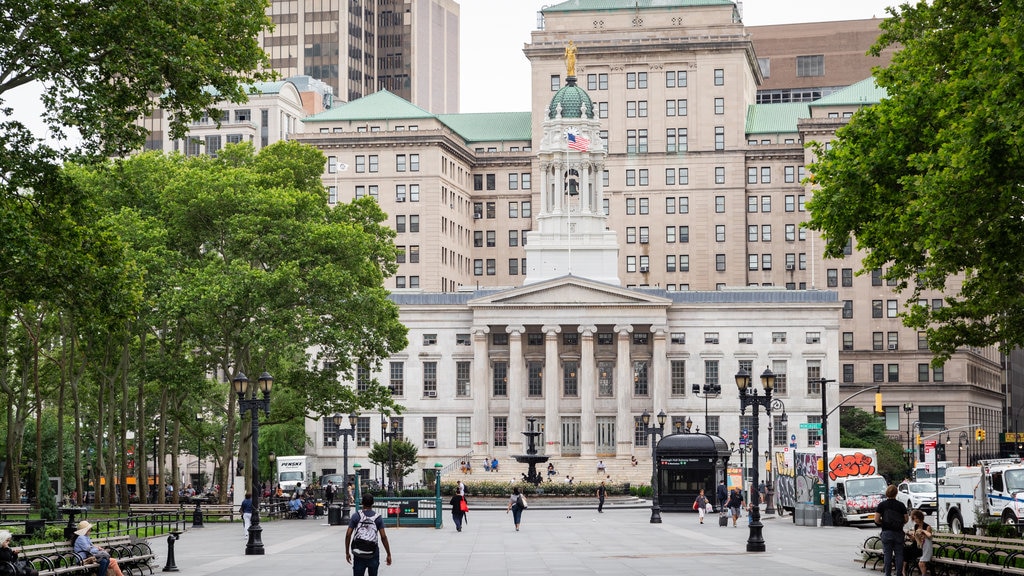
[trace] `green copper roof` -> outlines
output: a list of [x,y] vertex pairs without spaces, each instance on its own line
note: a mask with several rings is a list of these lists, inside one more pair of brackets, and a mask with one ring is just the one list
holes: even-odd
[[593,104],[587,92],[576,85],[575,77],[567,77],[565,86],[559,89],[553,97],[549,105],[547,113],[547,118],[556,118],[560,112],[562,118],[578,118],[582,117],[581,110],[585,110],[586,118],[594,118]]
[[531,127],[531,112],[503,112],[496,113],[449,114],[437,115],[438,119],[458,134],[468,143],[492,141],[530,140],[532,132]]
[[877,86],[873,76],[861,81],[813,102],[810,106],[834,106],[867,105],[877,104],[888,95],[886,90]]
[[625,10],[693,7],[702,6],[712,6],[735,5],[732,0],[569,0],[542,9],[541,13],[555,12]]
[[760,134],[793,133],[797,132],[797,123],[799,119],[810,118],[809,103],[786,103],[784,104],[756,104],[748,106],[745,130],[746,134]]
[[386,90],[381,90],[354,101],[338,105],[331,109],[304,119],[304,122],[376,120],[385,119],[403,119],[434,118],[433,114],[416,106],[400,97]]

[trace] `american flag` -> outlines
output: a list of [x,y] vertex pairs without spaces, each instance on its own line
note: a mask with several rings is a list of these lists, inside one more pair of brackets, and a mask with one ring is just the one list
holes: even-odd
[[590,140],[582,136],[570,133],[567,134],[568,146],[569,149],[585,152],[589,150]]

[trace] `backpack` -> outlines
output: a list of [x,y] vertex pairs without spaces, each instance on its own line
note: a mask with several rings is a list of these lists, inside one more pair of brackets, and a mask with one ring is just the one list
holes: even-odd
[[902,531],[904,523],[904,517],[894,506],[887,506],[883,511],[881,523],[881,527],[883,530],[896,531]]
[[378,530],[376,524],[376,514],[368,515],[365,511],[360,513],[360,518],[356,528],[352,542],[352,551],[353,555],[363,557],[372,557],[378,553]]

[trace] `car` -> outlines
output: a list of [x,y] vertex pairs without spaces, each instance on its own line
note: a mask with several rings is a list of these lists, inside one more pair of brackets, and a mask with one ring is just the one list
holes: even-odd
[[934,512],[937,507],[937,494],[935,484],[930,482],[902,482],[898,487],[897,500],[902,501],[908,510],[919,509],[928,514]]

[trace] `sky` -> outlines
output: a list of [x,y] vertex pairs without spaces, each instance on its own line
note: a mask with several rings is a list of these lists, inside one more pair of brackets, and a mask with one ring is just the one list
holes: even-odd
[[[465,113],[529,111],[530,76],[529,63],[522,51],[523,45],[530,41],[531,32],[537,28],[537,12],[543,7],[558,4],[562,0],[459,0],[461,21],[460,56],[461,79],[460,111]],[[744,23],[749,26],[791,23],[801,23],[886,17],[885,7],[898,5],[898,0],[745,0],[742,5]]]

